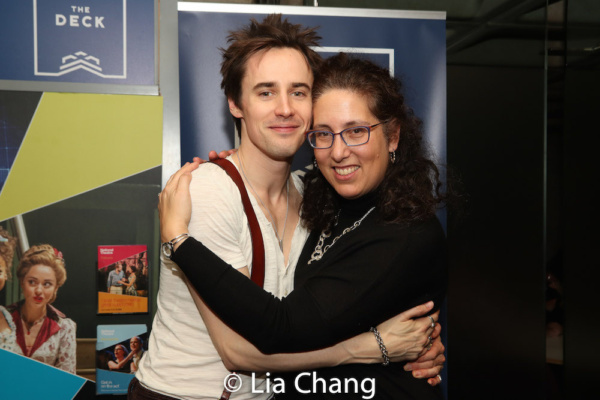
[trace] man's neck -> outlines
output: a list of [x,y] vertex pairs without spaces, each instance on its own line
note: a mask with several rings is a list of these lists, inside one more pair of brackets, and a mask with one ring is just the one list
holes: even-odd
[[255,147],[245,147],[241,145],[237,152],[232,158],[240,170],[247,188],[249,192],[253,192],[259,203],[262,211],[266,218],[271,222],[277,237],[281,242],[285,263],[287,264],[294,231],[299,219],[299,208],[301,200],[300,194],[296,189],[293,182],[290,182],[291,160],[274,160]]
[[237,152],[232,158],[242,173],[245,179],[250,182],[254,190],[258,192],[262,196],[271,198],[280,196],[286,190],[286,186],[290,173],[292,160],[275,160],[257,149],[249,146],[245,148],[242,144]]

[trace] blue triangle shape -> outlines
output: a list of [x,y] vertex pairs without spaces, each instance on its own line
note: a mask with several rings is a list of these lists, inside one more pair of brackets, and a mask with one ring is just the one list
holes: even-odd
[[10,171],[34,114],[41,97],[41,92],[0,91],[0,194]]

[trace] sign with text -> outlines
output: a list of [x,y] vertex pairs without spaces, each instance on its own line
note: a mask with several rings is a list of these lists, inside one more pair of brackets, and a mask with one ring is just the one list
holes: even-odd
[[44,81],[82,83],[101,83],[139,85],[155,85],[155,2],[146,0],[55,0],[51,1],[35,0],[9,0],[0,16],[0,34],[5,38],[0,45],[0,51],[4,56],[0,62],[0,80]]
[[116,245],[114,246],[98,246],[98,265],[97,276],[98,298],[98,314],[139,313],[148,312],[148,297],[149,269],[146,245]]

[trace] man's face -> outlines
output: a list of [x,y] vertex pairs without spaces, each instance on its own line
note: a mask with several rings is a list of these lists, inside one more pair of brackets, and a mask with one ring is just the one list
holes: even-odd
[[229,100],[230,110],[234,116],[242,119],[242,145],[245,149],[254,148],[274,159],[287,160],[293,156],[303,143],[305,133],[308,129],[311,121],[312,111],[311,91],[313,82],[313,74],[303,55],[299,51],[289,48],[275,48],[253,55],[247,62],[245,75],[242,81],[242,88],[239,107]]

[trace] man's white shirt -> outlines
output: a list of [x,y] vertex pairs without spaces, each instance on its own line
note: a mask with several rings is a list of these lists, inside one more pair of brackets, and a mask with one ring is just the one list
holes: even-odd
[[[161,257],[160,282],[157,304],[157,309],[149,342],[149,351],[144,355],[136,377],[148,388],[169,395],[191,400],[219,398],[223,390],[223,380],[230,373],[224,366],[212,342],[180,269],[170,260]],[[238,188],[224,170],[212,163],[205,163],[193,172],[190,189],[192,201],[192,213],[189,228],[190,235],[197,239],[226,262],[237,269],[247,266],[251,269],[252,247],[250,231]],[[253,194],[249,190],[249,196],[261,228],[265,249],[265,276],[264,289],[280,298],[292,292],[294,274],[297,262],[308,234],[299,222],[295,229],[287,265],[270,221],[266,218]],[[252,393],[250,377],[242,375],[242,388],[232,395],[230,399],[264,399],[270,396],[264,392],[264,379],[255,379],[256,393]],[[302,194],[302,183],[299,177],[292,173],[292,182]]]

